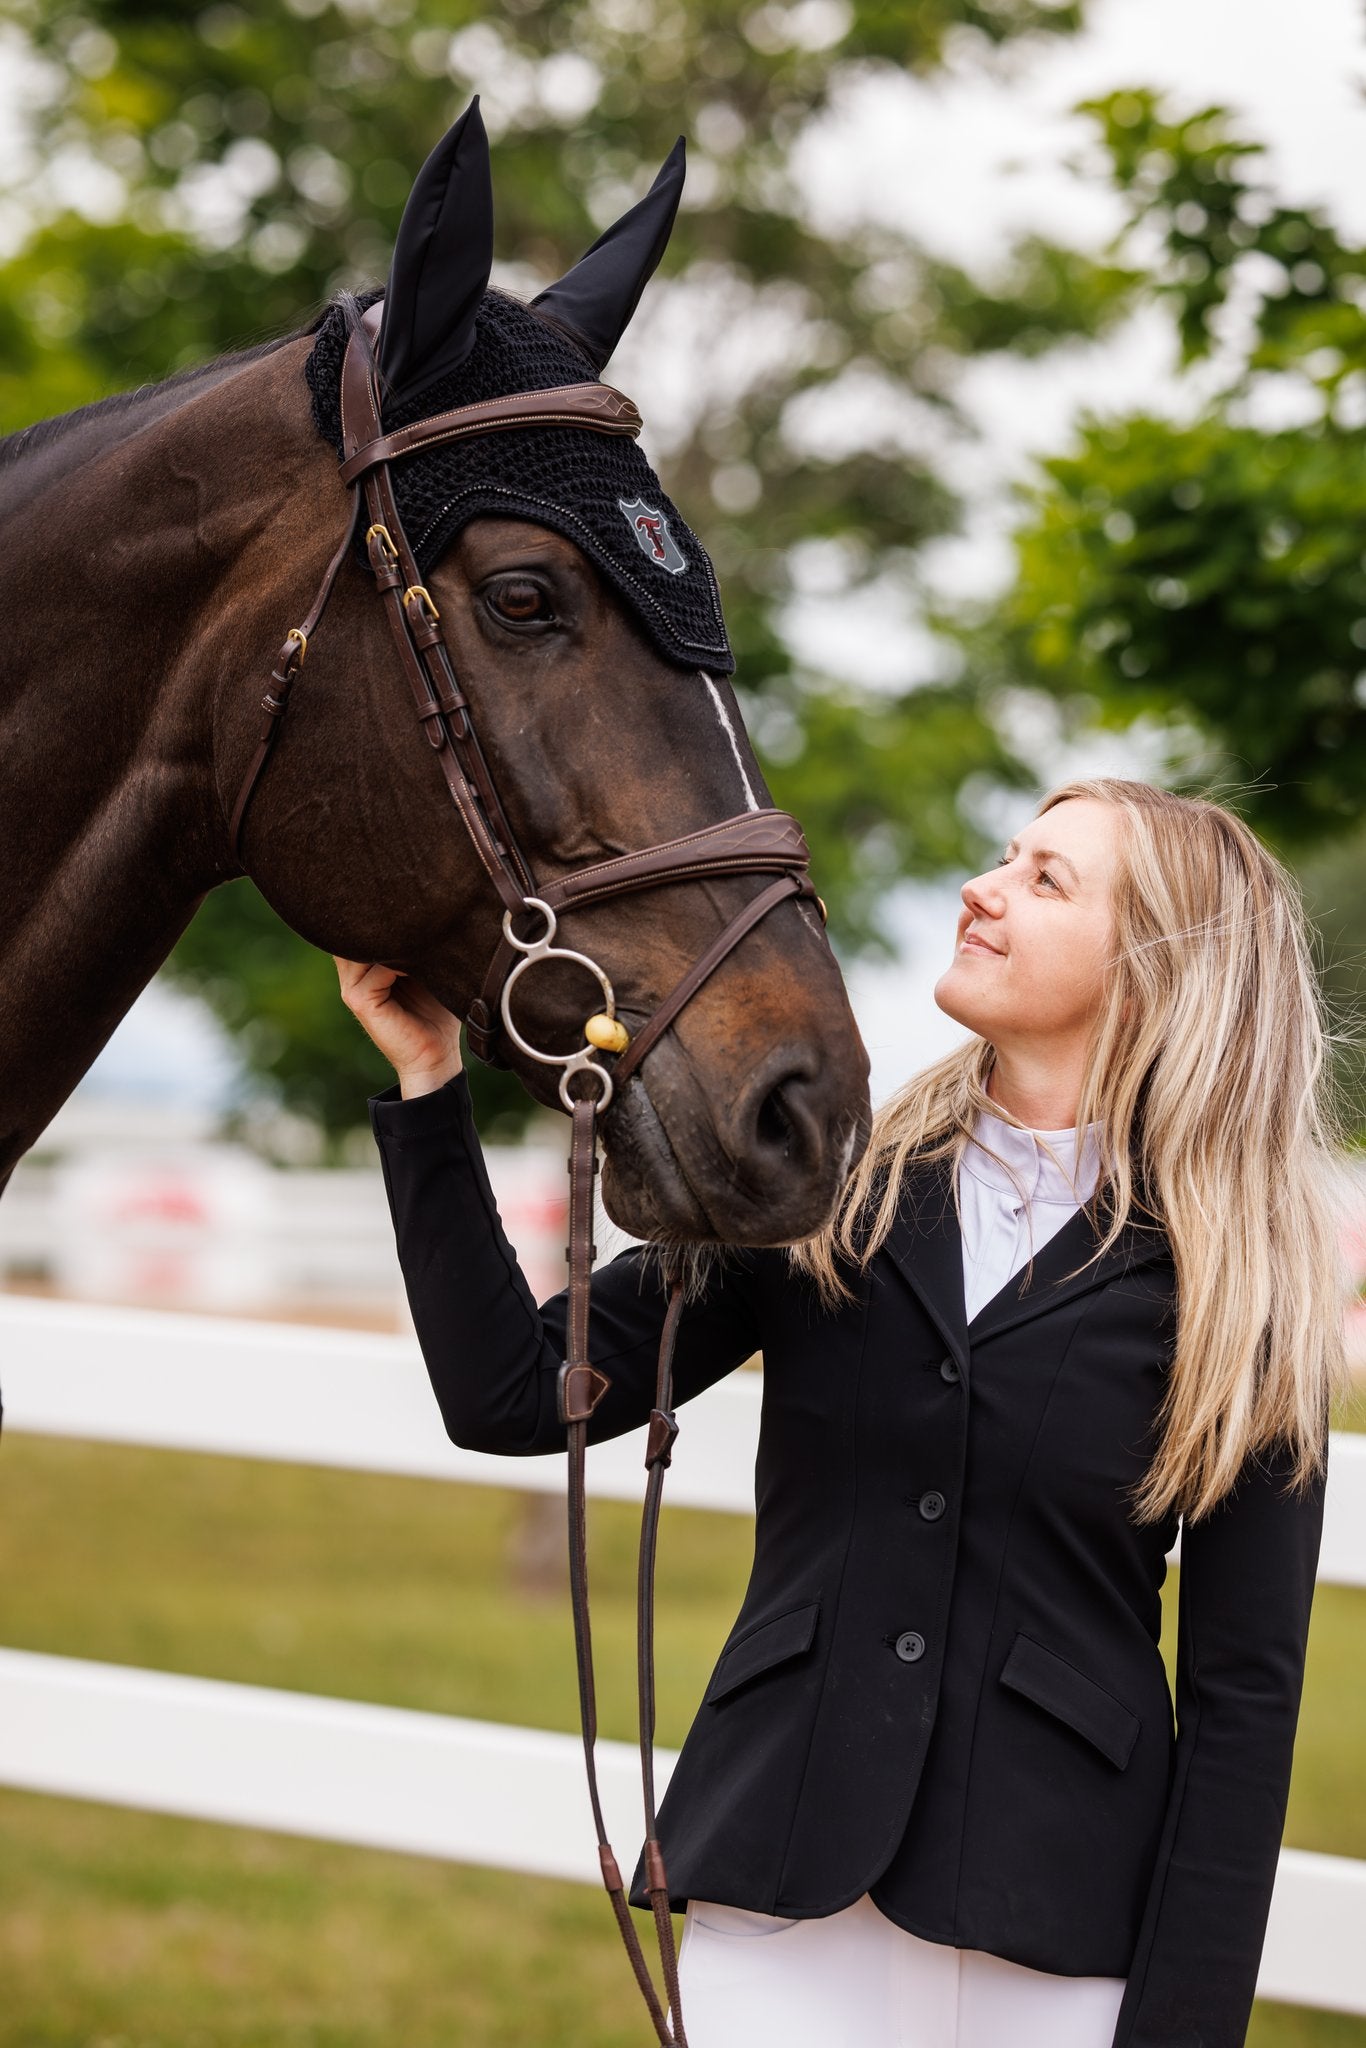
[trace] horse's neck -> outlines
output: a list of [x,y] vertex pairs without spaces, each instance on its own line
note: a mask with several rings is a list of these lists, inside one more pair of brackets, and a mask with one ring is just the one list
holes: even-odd
[[216,625],[231,589],[286,505],[301,466],[329,461],[308,420],[300,346],[240,371],[168,410],[152,395],[145,423],[134,407],[109,417],[107,445],[89,448],[97,419],[73,426],[83,460],[56,439],[34,453],[32,491],[25,491],[26,459],[7,464],[0,499],[0,543],[7,566],[0,598],[0,869],[9,881],[0,903],[0,1181],[65,1099],[175,942],[204,892],[231,872],[213,754],[213,700],[217,688],[256,681],[239,674],[257,650],[228,644]]

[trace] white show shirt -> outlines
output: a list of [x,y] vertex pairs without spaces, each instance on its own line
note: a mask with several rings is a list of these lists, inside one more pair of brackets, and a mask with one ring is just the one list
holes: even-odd
[[959,1193],[966,1317],[969,1322],[1093,1194],[1099,1174],[1098,1123],[1087,1125],[1079,1164],[1074,1130],[1037,1132],[1017,1127],[982,1111],[960,1160]]

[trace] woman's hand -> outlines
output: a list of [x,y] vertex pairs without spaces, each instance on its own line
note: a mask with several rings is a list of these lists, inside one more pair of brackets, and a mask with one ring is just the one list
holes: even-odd
[[349,961],[334,955],[342,999],[375,1044],[395,1068],[404,1100],[437,1090],[462,1069],[459,1040],[460,1023],[421,983],[388,966]]

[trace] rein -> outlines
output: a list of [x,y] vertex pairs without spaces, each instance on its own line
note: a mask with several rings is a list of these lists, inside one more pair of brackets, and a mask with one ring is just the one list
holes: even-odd
[[[645,1831],[645,1871],[669,2009],[665,2011],[651,1977],[604,1822],[595,1766],[596,1707],[587,1570],[585,1457],[589,1419],[611,1383],[588,1355],[593,1201],[599,1118],[681,1011],[740,942],[780,901],[807,898],[824,911],[808,876],[809,851],[797,821],[777,810],[746,811],[665,843],[587,866],[539,887],[509,824],[442,633],[439,612],[424,584],[396,506],[389,465],[399,458],[474,434],[550,424],[636,436],[643,422],[631,399],[600,382],[515,394],[448,411],[387,435],[383,432],[374,351],[383,306],[375,304],[349,339],[341,376],[342,482],[354,494],[348,526],[305,619],[286,636],[262,702],[265,720],[230,816],[229,843],[238,861],[247,810],[276,743],[289,699],[364,510],[366,551],[421,729],[435,754],[450,796],[503,907],[502,935],[465,1021],[471,1047],[482,1059],[496,1060],[503,1035],[527,1057],[560,1069],[559,1095],[571,1118],[567,1357],[560,1370],[556,1398],[567,1438],[570,1582],[585,1763],[603,1881],[658,2043],[686,2048],[666,1871],[656,1829],[654,1770],[654,1569],[664,1476],[678,1431],[672,1408],[672,1362],[683,1299],[681,1280],[671,1281],[648,1432],[638,1580],[638,1710]],[[554,944],[559,916],[639,890],[741,872],[775,877],[733,917],[633,1036],[619,1021],[611,980],[590,955]],[[568,1054],[550,1054],[527,1042],[514,1023],[510,999],[519,980],[544,960],[571,960],[597,978],[603,1007],[584,1022],[585,1045]],[[529,913],[541,927],[528,938],[515,928]]]

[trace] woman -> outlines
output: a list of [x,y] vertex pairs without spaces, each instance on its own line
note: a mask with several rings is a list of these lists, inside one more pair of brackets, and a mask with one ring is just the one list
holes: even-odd
[[[676,1359],[680,1400],[764,1350],[754,1575],[671,1782],[659,1829],[678,1906],[689,1901],[682,1959],[683,2008],[693,2048],[766,2040],[846,2048],[1231,2048],[1245,2040],[1283,1822],[1321,1524],[1329,1405],[1341,1372],[1340,1311],[1315,989],[1293,886],[1251,833],[1226,810],[1133,782],[1091,779],[1053,790],[992,871],[965,885],[956,948],[935,1000],[974,1035],[887,1103],[831,1229],[793,1250],[730,1252],[686,1312]],[[417,1329],[448,1431],[462,1445],[515,1454],[554,1450],[564,1297],[536,1311],[502,1235],[469,1119],[454,1018],[388,969],[339,962],[344,997],[401,1076],[372,1111]],[[613,1381],[592,1426],[610,1436],[646,1419],[663,1298],[653,1265],[629,1251],[594,1280],[594,1360]],[[1176,1722],[1158,1645],[1164,1561],[1183,1515]]]

